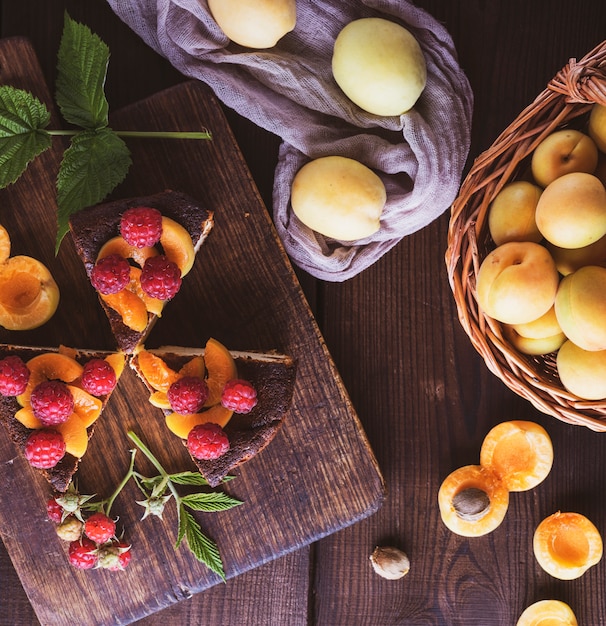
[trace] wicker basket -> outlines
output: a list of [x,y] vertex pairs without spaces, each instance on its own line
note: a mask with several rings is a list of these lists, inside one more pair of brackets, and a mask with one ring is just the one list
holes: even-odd
[[475,280],[481,262],[488,252],[495,247],[488,231],[488,207],[495,196],[505,184],[520,177],[528,168],[531,153],[546,136],[558,128],[566,126],[584,127],[593,102],[606,103],[606,40],[579,61],[572,59],[554,78],[542,92],[497,139],[491,147],[477,158],[462,185],[458,196],[451,208],[446,259],[449,280],[455,299],[461,324],[490,370],[515,392],[530,401],[537,409],[570,424],[583,425],[597,431],[606,431],[606,401],[593,402],[582,400],[566,391],[559,381],[554,354],[538,357],[521,354],[505,339],[499,323],[488,317],[479,309],[475,292]]

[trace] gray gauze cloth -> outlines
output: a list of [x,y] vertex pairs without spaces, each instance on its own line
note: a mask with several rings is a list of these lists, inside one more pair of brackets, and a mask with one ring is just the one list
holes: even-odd
[[[107,0],[113,11],[150,46],[184,75],[205,82],[225,105],[282,139],[273,190],[273,217],[276,228],[291,261],[316,278],[337,282],[351,278],[374,263],[404,237],[424,227],[449,208],[457,194],[469,149],[473,96],[469,83],[459,65],[453,41],[446,29],[429,14],[403,0],[297,0],[297,26],[273,48],[261,51],[243,48],[229,41],[214,21],[205,0]],[[366,17],[382,17],[404,25],[418,40],[426,60],[428,75],[426,88],[412,110],[400,116],[382,117],[364,112],[345,96],[333,78],[331,64],[334,41],[341,29],[351,21]],[[293,176],[308,160],[329,155],[340,155],[356,159],[375,171],[385,183],[388,199],[381,218],[381,229],[367,238],[353,242],[340,242],[315,233],[298,220],[289,204]]]

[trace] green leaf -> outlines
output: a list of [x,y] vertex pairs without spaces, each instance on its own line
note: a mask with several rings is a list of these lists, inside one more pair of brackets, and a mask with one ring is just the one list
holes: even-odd
[[69,216],[82,208],[101,202],[125,177],[131,164],[130,152],[125,143],[108,127],[95,131],[81,131],[74,136],[70,146],[64,153],[57,181],[58,224],[57,249],[64,235],[69,231]]
[[242,501],[232,498],[225,493],[215,492],[210,493],[197,493],[184,496],[180,499],[185,505],[194,510],[211,512],[228,510],[242,504]]
[[186,472],[182,472],[169,475],[169,479],[174,483],[184,485],[208,485],[207,480],[198,472],[192,472],[188,471]]
[[66,121],[86,129],[97,129],[107,126],[109,106],[104,91],[106,77],[110,54],[108,46],[86,26],[73,20],[65,12],[64,27],[58,53],[56,88],[56,101]]
[[[200,526],[192,515],[186,511],[182,504],[180,506],[180,527],[183,526],[183,532],[187,541],[190,550],[197,560],[205,564],[210,569],[217,574],[225,581],[225,575],[218,547],[214,541],[204,535]],[[177,546],[181,543],[179,539]]]
[[0,188],[3,188],[17,180],[35,157],[51,147],[52,140],[50,135],[45,129],[50,121],[50,114],[45,105],[28,92],[9,86],[0,86]]

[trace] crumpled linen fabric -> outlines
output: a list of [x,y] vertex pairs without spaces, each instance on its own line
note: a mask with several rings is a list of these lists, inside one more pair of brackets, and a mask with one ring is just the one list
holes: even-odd
[[[473,94],[447,29],[427,12],[403,0],[297,0],[297,27],[269,50],[250,50],[230,42],[214,21],[205,0],[107,0],[113,11],[150,46],[185,76],[205,82],[225,105],[282,139],[275,174],[272,206],[274,223],[288,255],[296,265],[320,280],[339,282],[355,276],[382,257],[404,237],[425,227],[450,207],[457,194],[470,145]],[[402,116],[382,117],[363,112],[344,95],[332,77],[331,60],[335,37],[347,23],[362,17],[383,17],[404,25],[418,40],[425,56],[428,73],[427,86],[412,110]],[[378,233],[357,242],[339,242],[311,231],[296,218],[289,203],[292,179],[301,166],[312,159],[337,153],[360,161],[378,173],[385,185],[388,197]]]

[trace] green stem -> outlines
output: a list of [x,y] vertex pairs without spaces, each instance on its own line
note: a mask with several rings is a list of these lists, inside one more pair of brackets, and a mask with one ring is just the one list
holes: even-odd
[[134,473],[134,463],[136,452],[134,448],[131,452],[131,458],[128,472],[127,472],[119,485],[107,502],[105,513],[109,515],[112,506],[115,500],[118,495],[128,482]]
[[[114,131],[116,135],[124,137],[139,138],[159,138],[182,139],[195,139],[212,140],[212,135],[210,131],[205,130],[203,131]],[[53,130],[47,130],[48,134],[54,136],[73,136],[81,132],[81,130],[66,130],[57,129]]]

